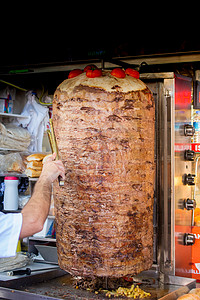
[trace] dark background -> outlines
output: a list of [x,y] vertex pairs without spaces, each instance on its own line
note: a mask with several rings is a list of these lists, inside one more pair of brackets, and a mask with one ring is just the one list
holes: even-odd
[[67,11],[56,18],[48,14],[37,15],[36,13],[32,19],[27,13],[15,16],[14,21],[11,17],[12,23],[9,28],[2,19],[2,29],[0,33],[1,40],[0,47],[0,68],[27,67],[40,65],[79,61],[98,58],[105,58],[133,56],[168,53],[172,53],[194,51],[200,50],[200,45],[199,30],[185,20],[179,21],[168,14],[168,22],[161,20],[166,17],[161,14],[146,16],[147,10],[123,18],[119,15],[106,16],[100,17],[94,13],[85,15],[80,17],[75,16],[71,17]]

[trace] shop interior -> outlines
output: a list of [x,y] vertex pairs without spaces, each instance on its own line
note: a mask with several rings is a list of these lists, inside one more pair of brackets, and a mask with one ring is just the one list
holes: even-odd
[[[19,213],[30,199],[37,181],[42,171],[42,159],[55,151],[50,138],[53,131],[51,121],[53,117],[53,104],[55,100],[55,92],[60,84],[67,79],[71,71],[77,69],[82,70],[89,65],[95,65],[95,68],[107,71],[119,68],[123,70],[130,68],[139,72],[140,79],[148,86],[155,100],[155,154],[154,158],[156,167],[155,176],[153,218],[153,264],[151,268],[136,276],[123,277],[123,281],[113,282],[111,278],[103,278],[101,283],[94,288],[89,279],[84,286],[84,278],[75,279],[59,267],[57,251],[56,228],[53,193],[49,214],[41,231],[18,242],[16,257],[9,260],[0,258],[0,299],[69,299],[107,299],[111,298],[126,299],[125,294],[116,294],[117,286],[127,287],[127,282],[138,286],[147,293],[147,299],[176,299],[199,287],[200,277],[200,134],[200,40],[186,35],[175,36],[171,41],[163,37],[158,41],[152,34],[145,39],[138,34],[138,38],[134,40],[128,39],[125,33],[122,37],[114,34],[107,39],[101,37],[84,37],[85,42],[80,44],[80,40],[70,37],[63,46],[58,38],[48,49],[41,46],[39,41],[24,40],[25,47],[20,44],[13,53],[13,48],[2,49],[0,60],[0,211],[4,213]],[[43,155],[36,166],[30,156],[37,153]],[[43,44],[49,44],[49,38],[43,35]],[[140,299],[142,292],[140,291],[134,299]],[[9,177],[15,178],[9,187]]]

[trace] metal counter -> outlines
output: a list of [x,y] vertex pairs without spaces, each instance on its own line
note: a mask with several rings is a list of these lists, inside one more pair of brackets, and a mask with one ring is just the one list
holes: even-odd
[[[22,300],[45,299],[60,299],[81,300],[92,299],[96,300],[109,299],[103,292],[96,293],[78,288],[75,287],[74,280],[71,275],[63,271],[58,266],[52,269],[50,264],[50,270],[43,272],[41,271],[29,276],[25,275],[21,276],[16,276],[6,281],[0,281],[0,299],[18,299]],[[147,292],[151,292],[151,297],[145,299],[156,299],[171,300],[176,299],[181,295],[189,292],[191,289],[196,287],[196,281],[193,279],[184,278],[175,276],[165,276],[155,271],[150,270],[143,272],[133,279],[140,282],[140,288]],[[126,299],[123,297],[118,297],[114,299]]]

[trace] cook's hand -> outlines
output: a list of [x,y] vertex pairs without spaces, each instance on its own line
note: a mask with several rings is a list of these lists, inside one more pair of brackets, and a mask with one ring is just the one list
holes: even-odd
[[63,178],[61,179],[64,180],[65,178],[65,171],[64,166],[61,160],[55,160],[56,158],[56,153],[53,153],[53,154],[47,157],[43,165],[42,173],[41,174],[42,178],[44,175],[49,181],[53,182],[57,179],[59,175]]

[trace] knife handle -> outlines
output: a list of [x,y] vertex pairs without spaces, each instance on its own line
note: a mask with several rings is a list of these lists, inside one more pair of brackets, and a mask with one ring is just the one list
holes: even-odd
[[31,273],[31,269],[29,268],[24,269],[26,270],[19,270],[7,272],[8,277],[9,276],[22,275],[30,275]]
[[64,182],[59,174],[58,178],[59,186],[64,186]]

